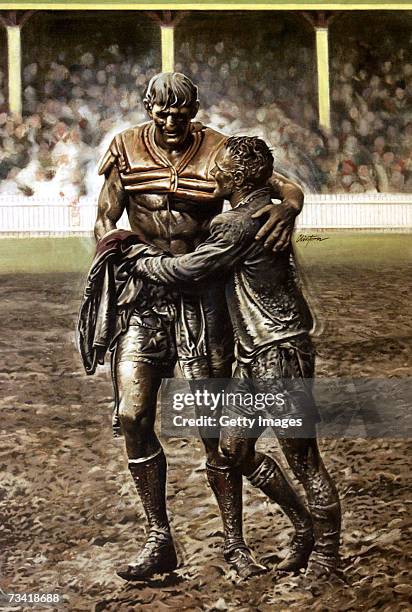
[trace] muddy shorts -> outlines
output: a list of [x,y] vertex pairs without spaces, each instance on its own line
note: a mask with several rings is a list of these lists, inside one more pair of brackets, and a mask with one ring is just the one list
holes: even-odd
[[229,317],[223,308],[214,306],[217,302],[211,300],[209,296],[178,296],[175,300],[167,299],[163,293],[149,296],[150,302],[138,305],[130,317],[128,328],[120,337],[117,343],[115,361],[119,363],[124,361],[143,362],[162,369],[166,372],[165,376],[171,376],[177,362],[185,378],[198,379],[213,377],[230,377],[233,358],[233,342]]
[[273,344],[269,348],[258,354],[248,363],[238,363],[233,378],[243,380],[233,383],[241,386],[242,390],[248,389],[254,393],[263,393],[279,394],[282,398],[281,406],[266,409],[266,417],[301,419],[307,423],[309,430],[321,419],[313,397],[313,381],[315,365],[315,351],[312,343],[307,334]]

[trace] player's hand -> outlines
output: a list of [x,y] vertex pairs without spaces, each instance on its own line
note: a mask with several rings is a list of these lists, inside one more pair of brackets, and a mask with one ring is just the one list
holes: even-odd
[[267,214],[268,218],[255,237],[256,240],[264,240],[264,247],[273,250],[273,252],[280,252],[289,246],[294,228],[295,219],[298,212],[295,206],[286,200],[279,204],[269,204],[264,206],[251,216],[254,218],[260,218]]

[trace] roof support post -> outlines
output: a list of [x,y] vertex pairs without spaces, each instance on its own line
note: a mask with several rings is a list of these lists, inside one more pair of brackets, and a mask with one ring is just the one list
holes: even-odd
[[316,43],[316,57],[317,79],[318,101],[318,108],[319,126],[326,131],[331,131],[330,79],[329,50],[329,26],[332,21],[340,12],[338,11],[304,11],[300,14],[311,24],[315,31]]
[[0,24],[6,29],[7,41],[8,65],[8,105],[10,114],[20,117],[22,114],[22,63],[21,37],[21,32],[22,28],[35,11],[2,11],[0,14]]
[[316,37],[317,76],[318,90],[318,101],[319,123],[321,127],[328,131],[331,129],[330,104],[330,84],[329,61],[329,47],[328,27],[315,27]]
[[22,112],[22,72],[21,49],[21,29],[19,25],[6,25],[8,56],[8,96],[9,112],[14,115],[21,116]]
[[176,27],[188,13],[187,11],[163,11],[157,12],[149,11],[148,16],[160,26],[161,36],[161,46],[162,68],[162,72],[174,72],[175,55],[174,42],[174,36]]
[[7,37],[7,66],[9,98],[9,110],[12,115],[21,116],[22,110],[22,93],[21,70],[21,31],[20,26],[15,26],[7,25],[6,27]]
[[161,25],[161,42],[162,64],[162,72],[174,72],[174,25]]

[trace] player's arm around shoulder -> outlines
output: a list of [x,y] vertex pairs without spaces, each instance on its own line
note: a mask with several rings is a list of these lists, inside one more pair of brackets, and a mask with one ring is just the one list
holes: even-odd
[[272,197],[281,200],[283,204],[289,207],[298,214],[301,212],[304,202],[304,193],[301,187],[295,182],[277,172],[273,172],[269,182],[273,192]]
[[256,240],[263,240],[265,248],[271,249],[275,252],[281,251],[289,246],[293,232],[297,215],[301,212],[304,202],[304,193],[299,185],[282,175],[274,171],[269,182],[272,189],[272,198],[281,200],[281,204],[276,204],[270,203],[264,206],[252,216],[256,219],[267,215],[267,219],[256,235]]

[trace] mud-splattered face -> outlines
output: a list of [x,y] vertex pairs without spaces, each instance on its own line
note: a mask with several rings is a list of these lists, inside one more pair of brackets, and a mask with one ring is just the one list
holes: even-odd
[[149,116],[153,119],[156,130],[156,140],[159,145],[167,149],[178,149],[183,147],[188,138],[190,131],[190,122],[196,113],[193,107],[186,106],[168,107],[163,107],[155,103],[149,112]]

